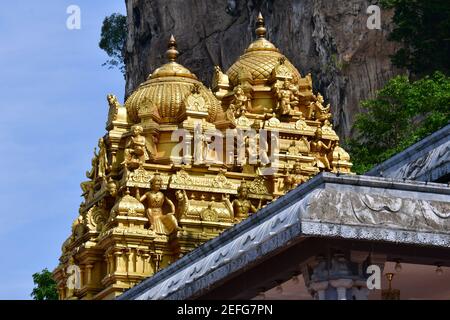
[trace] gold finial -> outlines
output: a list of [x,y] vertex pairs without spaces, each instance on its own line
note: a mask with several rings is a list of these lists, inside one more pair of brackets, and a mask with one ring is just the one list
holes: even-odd
[[264,19],[260,11],[257,18],[257,22],[256,35],[260,38],[265,38],[266,34],[266,29],[264,26]]
[[168,49],[166,52],[167,59],[171,62],[174,62],[178,56],[179,54],[179,52],[177,50],[177,46],[175,38],[172,34],[171,36],[168,45]]

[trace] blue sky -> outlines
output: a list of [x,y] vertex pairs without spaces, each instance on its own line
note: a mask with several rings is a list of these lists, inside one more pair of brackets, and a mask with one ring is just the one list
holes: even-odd
[[[80,200],[80,182],[85,179],[84,173],[88,170],[94,148],[98,140],[105,132],[104,128],[108,110],[106,95],[114,92],[122,102],[125,84],[122,74],[116,69],[110,70],[101,65],[108,58],[98,46],[102,21],[106,15],[116,12],[125,13],[125,0],[96,1],[88,0],[56,0],[34,1],[17,0],[3,3],[0,13],[0,138],[2,179],[0,185],[0,240],[2,255],[0,266],[0,299],[29,299],[33,287],[32,274],[46,267],[51,270],[57,265],[61,245],[69,234],[72,221],[77,217]],[[81,30],[67,30],[67,7],[74,4],[81,8]]]

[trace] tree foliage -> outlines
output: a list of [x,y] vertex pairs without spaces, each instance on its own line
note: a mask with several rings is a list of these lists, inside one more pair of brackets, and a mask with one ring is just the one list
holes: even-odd
[[31,294],[34,300],[58,300],[57,286],[56,282],[52,279],[52,273],[46,268],[41,271],[32,275],[35,286]]
[[114,13],[104,19],[101,31],[101,39],[99,43],[99,47],[106,52],[110,59],[106,61],[103,65],[107,66],[111,69],[116,67],[120,69],[123,74],[125,74],[125,50],[127,33],[127,29],[126,16],[118,13]]
[[393,19],[395,26],[389,37],[390,40],[398,42],[402,44],[402,48],[398,50],[392,58],[393,64],[399,67],[405,68],[418,75],[430,74],[437,70],[449,75],[450,73],[450,0],[382,0],[381,3],[385,8],[394,8],[395,11]]
[[357,132],[357,137],[346,142],[352,157],[352,161],[355,163],[354,172],[363,173],[375,165],[384,161],[447,124],[450,119],[450,78],[438,71],[432,75],[413,82],[406,76],[398,76],[390,80],[384,88],[378,92],[376,98],[362,102],[364,112],[356,116],[355,127]]

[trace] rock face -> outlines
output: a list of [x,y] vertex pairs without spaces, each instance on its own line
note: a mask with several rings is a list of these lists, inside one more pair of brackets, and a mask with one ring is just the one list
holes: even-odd
[[214,65],[218,65],[225,71],[233,64],[255,37],[254,30],[257,15],[260,10],[265,18],[268,32],[268,39],[276,45],[303,74],[312,73],[315,90],[321,90],[327,104],[331,102],[335,128],[341,137],[351,136],[354,117],[360,110],[359,101],[370,97],[399,71],[392,67],[390,59],[396,48],[395,44],[386,40],[391,28],[391,11],[381,11],[382,30],[370,30],[367,26],[367,21],[370,15],[366,13],[369,6],[378,1],[360,0],[335,1],[325,0],[131,0],[126,0],[129,32],[127,42],[127,52],[126,56],[127,76],[126,92],[127,96],[154,71],[155,67],[163,63],[167,42],[171,34],[175,35],[180,53],[179,62],[196,74],[200,80],[209,85],[213,74]]

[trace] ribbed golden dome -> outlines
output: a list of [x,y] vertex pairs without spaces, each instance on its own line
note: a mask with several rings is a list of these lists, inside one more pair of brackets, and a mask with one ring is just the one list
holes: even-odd
[[209,115],[206,120],[213,123],[221,107],[219,102],[212,92],[201,83],[193,73],[183,66],[175,62],[178,55],[175,40],[172,35],[169,44],[169,48],[166,54],[169,62],[154,71],[145,82],[141,84],[133,94],[126,101],[125,106],[131,119],[136,123],[139,122],[138,110],[149,102],[156,107],[162,123],[176,123],[180,114],[184,108],[184,100],[197,88],[200,94],[205,100],[208,110]]
[[246,50],[244,54],[231,66],[227,72],[230,82],[234,86],[239,84],[239,74],[243,69],[252,75],[253,80],[259,81],[257,80],[265,81],[269,79],[273,70],[279,63],[280,59],[284,59],[284,64],[292,74],[294,81],[298,81],[301,77],[300,73],[272,43],[265,38],[266,30],[264,26],[264,20],[260,12],[257,21],[257,26],[256,33],[258,37]]

